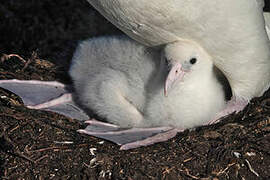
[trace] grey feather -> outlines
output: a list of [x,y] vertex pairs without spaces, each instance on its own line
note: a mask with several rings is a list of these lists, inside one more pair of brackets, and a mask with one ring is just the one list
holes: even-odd
[[217,79],[214,72],[214,67],[210,57],[199,45],[190,41],[183,41],[182,45],[177,52],[177,54],[169,53],[168,56],[173,56],[181,62],[187,61],[195,54],[198,60],[198,64],[191,69],[192,71],[186,75],[185,80],[176,86],[168,97],[164,97],[164,85],[165,79],[168,73],[168,68],[164,63],[164,52],[156,49],[146,47],[126,37],[101,37],[88,40],[82,42],[74,55],[70,72],[75,87],[75,91],[78,97],[78,101],[85,107],[90,109],[109,122],[124,127],[149,127],[168,126],[184,128],[189,128],[205,124],[211,119],[225,106],[224,92],[222,86]]

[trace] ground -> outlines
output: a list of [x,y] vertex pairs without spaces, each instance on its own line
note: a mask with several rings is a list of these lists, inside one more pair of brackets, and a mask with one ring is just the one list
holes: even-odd
[[[263,97],[255,99],[240,113],[229,116],[216,125],[201,127],[191,131],[187,130],[166,142],[127,151],[120,151],[118,146],[94,137],[79,134],[75,131],[84,126],[78,122],[55,113],[27,109],[16,95],[0,88],[0,179],[141,179],[259,179],[270,179],[270,91],[267,91]],[[66,83],[71,83],[67,73],[71,58],[78,41],[95,36],[122,33],[101,16],[86,2],[82,0],[60,0],[56,1],[44,0],[13,0],[5,1],[0,2],[0,51],[1,55],[0,70],[0,79],[23,79],[56,80]],[[30,63],[25,69],[24,65],[18,57],[7,58],[7,54],[16,54]]]

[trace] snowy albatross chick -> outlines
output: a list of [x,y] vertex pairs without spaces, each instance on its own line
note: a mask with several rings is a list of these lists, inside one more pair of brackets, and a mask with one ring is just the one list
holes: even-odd
[[[215,75],[215,69],[209,55],[200,46],[193,42],[187,40],[167,45],[161,53],[157,50],[148,48],[128,38],[120,37],[102,37],[100,38],[95,38],[82,42],[74,55],[70,72],[80,104],[96,113],[100,117],[105,118],[108,122],[124,128],[133,128],[132,131],[138,127],[145,127],[155,129],[152,127],[164,127],[166,132],[141,141],[132,142],[122,146],[122,150],[167,140],[183,129],[190,128],[206,124],[225,106],[225,96],[223,87]],[[112,131],[103,129],[103,132],[97,132],[89,130],[83,130],[80,132],[104,138],[108,134],[112,140],[114,135],[119,136],[119,131]],[[109,129],[115,125],[107,124]],[[104,123],[100,124],[105,128]]]

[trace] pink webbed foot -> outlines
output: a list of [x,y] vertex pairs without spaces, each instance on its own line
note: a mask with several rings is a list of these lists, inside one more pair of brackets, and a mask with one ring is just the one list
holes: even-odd
[[[73,102],[72,98],[72,94],[66,90],[66,86],[58,82],[39,81],[31,80],[27,81],[19,80],[0,80],[0,87],[8,90],[20,96],[25,105],[29,108],[38,109],[56,112],[64,115],[71,118],[81,120],[88,120],[89,118],[87,114],[79,107]],[[122,150],[130,149],[142,146],[145,146],[159,142],[165,141],[175,136],[181,130],[170,127],[141,128],[132,128],[128,129],[119,127],[119,126],[94,120],[85,121],[89,124],[85,129],[81,130],[77,130],[81,133],[87,134],[108,140],[120,145]]]
[[179,132],[183,130],[173,128],[171,127],[166,127],[144,128],[133,128],[127,129],[119,127],[119,126],[94,120],[86,121],[86,123],[90,124],[84,129],[78,130],[78,132],[90,135],[111,141],[119,145],[122,145],[120,149],[122,150],[126,150],[143,146],[145,146],[160,142],[166,141],[169,139],[174,137],[177,133],[178,132]]
[[166,141],[174,137],[175,137],[178,132],[182,132],[184,131],[183,129],[173,128],[163,132],[159,133],[150,137],[145,138],[145,139],[129,143],[125,144],[120,147],[120,150],[126,150],[135,148],[145,146],[151,145],[157,143]]
[[241,111],[242,110],[247,106],[248,102],[249,101],[243,100],[236,100],[236,98],[232,98],[227,104],[225,108],[225,109],[218,113],[214,119],[207,123],[207,125],[218,123],[222,117],[224,117],[234,112],[236,112],[236,113]]
[[66,86],[64,84],[54,81],[48,81],[26,80],[13,80],[0,80],[0,87],[8,90],[18,95],[22,100],[25,106],[31,109],[39,109],[56,112],[64,115],[68,117],[80,120],[85,120],[89,119],[88,115],[72,101],[72,94],[66,90]]

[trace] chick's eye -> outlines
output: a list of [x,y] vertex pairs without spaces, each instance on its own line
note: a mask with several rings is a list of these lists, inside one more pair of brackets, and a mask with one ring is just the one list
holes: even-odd
[[190,63],[193,64],[194,64],[198,61],[197,60],[196,58],[192,58],[191,60],[190,58]]

